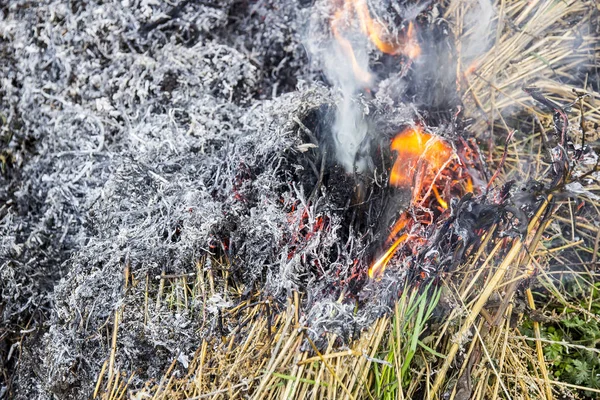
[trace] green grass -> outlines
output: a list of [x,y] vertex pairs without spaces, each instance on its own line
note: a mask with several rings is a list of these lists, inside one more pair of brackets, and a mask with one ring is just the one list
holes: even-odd
[[[541,337],[544,342],[544,356],[547,362],[552,379],[574,385],[582,386],[593,389],[600,389],[600,282],[594,282],[594,276],[587,274],[578,274],[561,285],[560,291],[551,280],[543,281],[543,286],[540,291],[535,294],[536,301],[543,312],[542,316],[537,314],[528,316],[523,323],[521,332],[528,337],[534,337],[533,322],[539,321]],[[589,398],[597,398],[598,393],[582,390],[583,394]]]
[[[381,357],[385,362],[373,363],[373,373],[374,377],[372,392],[373,397],[379,399],[398,399],[410,385],[413,375],[410,368],[421,368],[426,362],[423,355],[428,354],[442,358],[443,356],[424,343],[429,338],[420,339],[421,335],[426,331],[427,325],[440,298],[442,292],[440,287],[435,287],[430,283],[422,292],[417,288],[410,289],[406,288],[396,306],[391,323],[392,327],[387,345]],[[420,357],[414,358],[419,353]]]

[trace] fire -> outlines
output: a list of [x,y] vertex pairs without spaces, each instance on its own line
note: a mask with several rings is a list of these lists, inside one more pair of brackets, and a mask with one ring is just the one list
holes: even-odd
[[[438,217],[446,215],[450,199],[460,197],[468,191],[476,190],[466,167],[472,163],[468,161],[470,145],[461,143],[451,145],[439,136],[424,132],[419,128],[410,128],[397,135],[391,143],[391,150],[397,153],[396,160],[390,172],[389,184],[399,187],[410,188],[412,196],[409,209],[402,213],[390,230],[390,234],[385,242],[386,250],[370,267],[368,273],[371,278],[379,276],[395,255],[415,255],[419,253],[419,249],[426,245],[428,238],[427,227],[440,221]],[[357,82],[368,88],[372,85],[373,78],[364,61],[357,57],[356,44],[351,39],[351,33],[360,32],[381,52],[392,55],[401,55],[409,59],[404,63],[403,72],[411,65],[411,61],[420,56],[422,51],[418,41],[417,25],[411,20],[396,33],[370,12],[367,0],[334,0],[335,8],[330,21],[331,32],[352,67],[352,72]]]
[[407,34],[404,49],[405,53],[410,59],[414,59],[421,55],[421,49],[418,43],[415,27],[412,21],[411,21],[408,26]]
[[[442,167],[446,165],[453,155],[453,150],[447,143],[437,136],[422,132],[419,128],[409,128],[398,135],[394,138],[391,144],[391,149],[397,152],[397,158],[391,172],[390,183],[395,186],[410,186],[416,183],[424,183],[422,179],[418,179],[418,182],[414,182],[416,177],[421,177],[416,172],[425,173],[424,178],[432,179],[439,172]],[[413,194],[419,192],[422,185],[414,186]]]
[[341,33],[340,26],[344,20],[344,17],[346,13],[347,7],[344,7],[344,10],[338,10],[332,20],[331,26],[332,32],[338,43],[349,58],[351,62],[354,75],[359,82],[366,86],[369,86],[372,80],[371,74],[360,66],[356,58],[351,42],[344,37]]
[[372,278],[381,274],[385,268],[386,264],[390,261],[399,245],[404,242],[408,238],[408,234],[405,233],[397,239],[394,242],[386,252],[373,264],[369,270],[369,277]]
[[436,186],[432,186],[433,191],[436,198],[436,199],[442,208],[447,209],[448,209],[448,207],[447,203],[441,196]]
[[343,28],[347,27],[350,21],[354,21],[353,16],[357,17],[360,29],[379,50],[384,53],[394,55],[404,55],[411,59],[417,58],[421,53],[421,49],[418,43],[416,29],[414,23],[411,21],[406,29],[405,35],[399,37],[392,35],[387,27],[380,22],[372,18],[369,10],[367,0],[344,0],[343,6],[335,12],[331,20],[331,29],[334,36],[344,51],[348,56],[352,64],[354,74],[358,80],[364,83],[368,83],[372,80],[369,72],[362,69],[357,62],[351,42],[343,36]]
[[[432,223],[432,213],[429,209],[436,204],[441,209],[438,213],[448,208],[448,203],[443,197],[441,181],[447,182],[446,175],[457,175],[463,172],[454,169],[458,157],[453,148],[439,136],[423,132],[420,128],[409,128],[400,133],[392,140],[390,148],[398,154],[390,174],[390,185],[408,188],[412,186],[412,193],[411,206],[417,210],[416,214],[410,214],[408,210],[401,215],[392,228],[386,243],[389,247],[370,267],[368,273],[371,278],[380,276],[391,259],[408,241],[409,237],[413,236],[411,242],[418,243],[425,243],[425,238],[413,235],[411,231],[415,224],[428,225]],[[466,183],[454,186],[457,190],[464,191],[464,187],[473,190],[472,180],[467,176]]]

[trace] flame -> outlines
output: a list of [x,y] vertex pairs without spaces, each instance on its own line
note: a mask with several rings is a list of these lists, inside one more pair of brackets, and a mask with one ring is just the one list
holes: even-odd
[[415,25],[411,20],[403,37],[393,37],[386,26],[372,18],[369,11],[367,0],[344,0],[343,6],[335,12],[331,20],[331,29],[334,36],[346,55],[349,57],[355,77],[361,82],[368,85],[372,79],[371,74],[360,67],[355,55],[351,42],[343,36],[343,28],[347,28],[353,20],[351,16],[355,15],[358,19],[358,23],[363,34],[383,53],[394,55],[403,55],[413,59],[417,58],[421,53],[421,49],[418,43]]
[[447,203],[440,195],[438,190],[436,186],[432,186],[434,194],[438,202],[442,208],[447,209],[448,209],[448,207]]
[[474,191],[473,181],[472,181],[471,177],[467,177],[466,188],[466,192],[469,193],[473,193]]
[[411,21],[408,26],[406,40],[404,48],[404,54],[410,58],[410,59],[414,59],[421,55],[421,49],[418,43],[416,32],[413,22]]
[[398,246],[408,238],[408,235],[405,233],[399,237],[390,247],[369,269],[368,274],[370,278],[373,278],[381,275],[390,259],[393,257]]
[[446,164],[453,154],[452,148],[444,141],[439,137],[427,133],[423,133],[419,128],[409,128],[398,135],[394,138],[390,148],[398,153],[396,161],[392,169],[390,179],[390,184],[397,186],[409,186],[413,184],[413,180],[416,170],[421,165],[429,170],[429,173],[434,175]]
[[[391,149],[397,152],[397,157],[390,174],[390,184],[395,186],[406,187],[412,186],[412,205],[419,203],[420,197],[429,198],[432,192],[438,204],[444,210],[448,208],[448,204],[442,197],[436,183],[437,176],[444,170],[448,168],[451,160],[455,157],[455,153],[451,146],[438,136],[422,132],[421,128],[408,128],[399,134],[392,140]],[[406,212],[401,215],[392,228],[385,245],[393,244],[370,267],[368,273],[371,278],[380,276],[388,263],[396,253],[400,245],[408,239],[408,231],[412,221],[409,214]],[[469,177],[465,186],[472,188],[472,182]],[[397,237],[404,229],[404,233]],[[427,217],[431,213],[425,213]]]
[[403,214],[396,222],[393,227],[392,226],[391,232],[386,242],[386,245],[390,243],[397,235],[399,232],[405,228],[409,220],[405,214]]
[[387,28],[378,22],[374,21],[371,17],[369,12],[368,5],[366,0],[355,0],[350,2],[352,2],[357,15],[359,18],[361,29],[364,34],[368,36],[372,43],[382,52],[388,54],[395,54],[398,50],[398,45],[384,40],[384,37],[387,36]]
[[344,37],[341,33],[341,25],[345,20],[346,13],[348,12],[348,7],[349,3],[346,3],[343,10],[338,10],[333,17],[331,24],[331,29],[333,34],[344,53],[349,57],[354,75],[359,82],[366,86],[369,86],[372,80],[371,74],[360,66],[356,58],[351,42]]

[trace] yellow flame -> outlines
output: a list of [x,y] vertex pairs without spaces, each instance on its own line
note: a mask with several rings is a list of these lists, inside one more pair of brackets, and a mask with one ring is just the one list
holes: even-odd
[[418,128],[409,128],[398,135],[394,138],[391,145],[391,149],[397,152],[397,157],[391,172],[390,179],[391,184],[397,186],[411,186],[418,162],[423,162],[425,167],[429,168],[431,173],[435,174],[450,158],[453,153],[452,148],[445,142],[440,137],[423,132]]
[[401,54],[413,59],[417,57],[421,54],[421,49],[418,43],[415,26],[412,21],[409,24],[406,33],[403,37],[396,37],[390,38],[390,33],[386,26],[372,18],[369,11],[368,5],[366,0],[344,0],[343,6],[335,12],[331,20],[331,29],[334,36],[340,45],[344,52],[349,57],[355,77],[363,84],[369,84],[372,78],[370,73],[361,68],[357,61],[355,53],[351,43],[343,36],[342,29],[344,25],[349,25],[348,21],[352,21],[352,15],[356,16],[361,30],[378,49],[383,53],[395,55]]
[[372,80],[371,74],[360,66],[357,60],[351,44],[340,32],[339,26],[343,20],[344,11],[340,10],[336,12],[336,13],[332,21],[331,26],[332,32],[338,43],[350,60],[355,78],[365,86],[369,86]]
[[368,274],[370,278],[379,277],[383,272],[387,264],[393,256],[398,246],[407,239],[408,235],[405,233],[398,238],[386,252],[386,253],[381,256],[369,269]]
[[473,181],[472,181],[471,177],[467,177],[466,184],[466,193],[473,193],[474,189],[473,185]]
[[[455,155],[451,146],[438,136],[422,132],[420,128],[408,128],[399,134],[392,140],[391,149],[397,152],[397,157],[390,175],[390,185],[408,187],[413,184],[414,177],[418,170],[424,173],[416,186],[425,183],[431,186],[432,191],[441,207],[447,210],[448,204],[441,196],[438,189],[435,185],[435,176],[447,165],[449,160]],[[403,213],[393,226],[385,245],[392,243],[385,253],[370,266],[368,273],[371,278],[381,276],[386,266],[396,252],[398,248],[409,237],[406,232],[396,239],[397,235],[406,227],[409,221],[408,213]],[[416,202],[417,198],[421,193],[421,187],[412,189],[413,196],[412,203]]]
[[436,186],[432,186],[433,191],[436,198],[441,207],[445,209],[448,209],[448,205],[446,201],[441,197],[438,190]]

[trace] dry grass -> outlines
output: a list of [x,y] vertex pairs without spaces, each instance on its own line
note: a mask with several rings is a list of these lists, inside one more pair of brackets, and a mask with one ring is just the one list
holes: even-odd
[[[441,398],[458,399],[554,399],[566,391],[600,397],[600,390],[563,382],[553,377],[543,350],[551,341],[542,337],[543,320],[533,319],[533,337],[521,333],[521,322],[537,312],[551,318],[531,288],[543,287],[552,295],[547,300],[567,305],[583,318],[600,320],[590,309],[577,304],[563,292],[561,280],[580,276],[582,293],[592,293],[600,238],[600,230],[594,221],[600,221],[600,202],[587,198],[588,209],[597,211],[584,219],[576,216],[574,199],[550,197],[540,207],[523,238],[499,238],[491,229],[477,253],[456,271],[440,278],[443,284],[424,288],[406,288],[392,315],[381,318],[350,347],[344,347],[332,336],[325,351],[319,352],[308,339],[298,319],[300,296],[290,299],[286,309],[276,312],[269,303],[254,297],[232,309],[223,318],[237,322],[238,328],[221,338],[202,342],[189,366],[187,376],[177,376],[174,372],[175,361],[159,382],[149,382],[143,390],[128,392],[130,377],[116,370],[119,311],[115,315],[113,348],[98,380],[97,396],[106,399],[141,398],[164,399],[180,398],[199,399],[381,399]],[[497,3],[497,33],[494,46],[471,66],[458,65],[459,75],[463,77],[466,112],[478,121],[474,129],[481,132],[492,129],[497,137],[511,129],[505,120],[517,110],[538,121],[540,130],[550,118],[535,107],[521,88],[533,84],[562,104],[576,99],[575,89],[589,93],[582,106],[585,122],[600,122],[599,94],[586,86],[589,76],[583,74],[581,86],[574,75],[577,67],[598,65],[598,33],[589,28],[595,6],[592,1],[502,0]],[[535,127],[533,132],[513,142],[500,180],[540,177],[551,167],[544,162],[542,134]],[[183,293],[205,298],[219,289],[236,294],[236,288],[225,288],[226,276],[216,278],[199,265],[196,282],[189,282],[182,278],[162,282],[163,289],[150,303],[175,295],[177,285],[184,287]],[[451,3],[447,16],[460,36],[465,35],[463,19],[468,7],[468,1],[458,0]],[[577,343],[560,342],[566,348],[599,351]],[[490,153],[492,161],[498,160],[504,146],[492,146]],[[580,115],[572,112],[573,123],[580,125]],[[600,193],[597,183],[589,190]],[[184,307],[188,299],[178,298]],[[442,313],[434,316],[434,307]]]
[[[469,114],[478,120],[475,131],[483,131],[493,126],[493,122],[504,122],[504,117],[522,110],[543,117],[533,106],[529,96],[521,89],[525,86],[532,85],[541,88],[548,97],[564,104],[575,100],[578,92],[585,92],[590,96],[584,104],[586,120],[600,124],[600,109],[596,103],[600,98],[600,93],[588,90],[589,73],[580,71],[594,71],[599,65],[600,44],[598,37],[597,5],[593,1],[575,0],[560,1],[538,0],[527,1],[517,0],[501,0],[496,3],[497,16],[495,20],[497,32],[493,47],[482,56],[465,65],[459,61],[457,75],[462,78],[464,93],[463,99]],[[463,32],[463,36],[469,37],[471,32],[465,31],[462,19],[473,2],[457,0],[448,9],[447,16],[455,21],[455,33]],[[459,41],[457,48],[460,54],[461,46]]]

